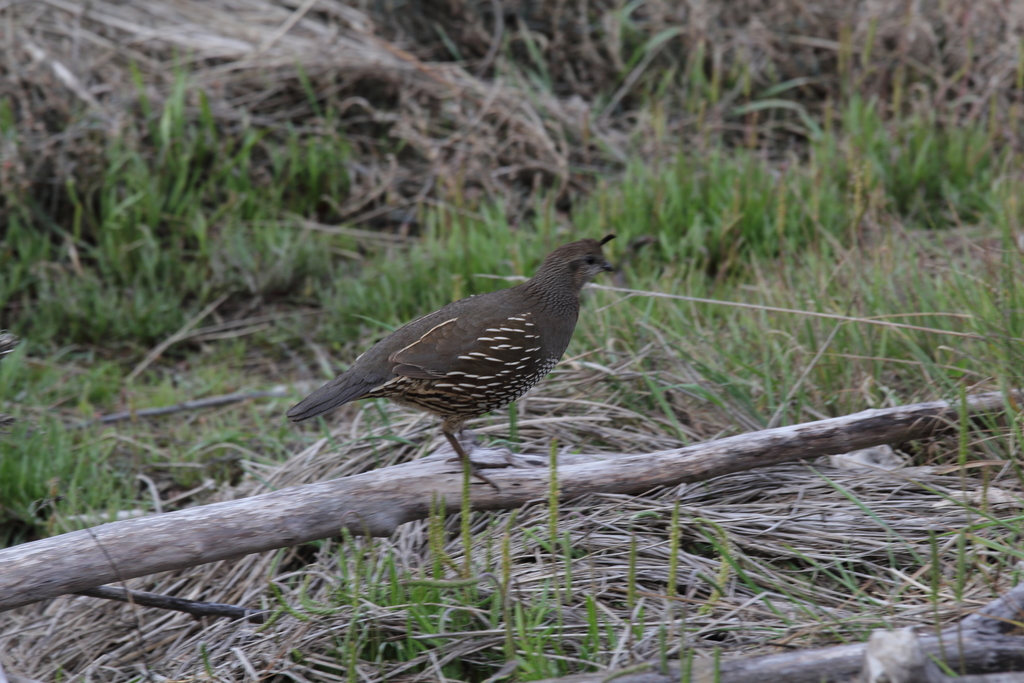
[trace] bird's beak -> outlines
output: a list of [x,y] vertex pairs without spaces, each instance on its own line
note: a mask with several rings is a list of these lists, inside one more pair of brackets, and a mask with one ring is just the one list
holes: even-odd
[[614,271],[614,267],[607,261],[605,261],[603,265],[602,270],[609,272],[613,272]]

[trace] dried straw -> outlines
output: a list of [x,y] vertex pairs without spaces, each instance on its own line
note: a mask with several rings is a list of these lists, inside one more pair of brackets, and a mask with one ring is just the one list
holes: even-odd
[[[622,638],[617,650],[602,652],[596,665],[621,666],[658,655],[661,625],[669,628],[668,655],[676,655],[684,642],[703,657],[719,647],[728,655],[774,651],[779,645],[807,646],[856,637],[879,624],[935,626],[989,600],[1010,578],[971,573],[959,601],[945,582],[935,602],[926,576],[911,574],[931,554],[934,535],[969,525],[974,513],[954,500],[986,497],[990,517],[1018,515],[1019,500],[999,476],[983,481],[927,466],[888,472],[835,468],[822,464],[785,464],[637,497],[594,495],[562,507],[556,533],[567,535],[574,550],[572,595],[562,590],[560,653],[585,667],[583,643],[588,639],[587,599]],[[427,522],[406,523],[388,540],[327,541],[315,551],[309,547],[266,553],[128,582],[132,588],[253,608],[275,608],[278,593],[296,612],[282,614],[269,629],[227,620],[197,622],[185,615],[67,596],[7,613],[0,631],[0,650],[8,669],[50,681],[58,670],[90,680],[129,681],[145,666],[173,681],[205,676],[208,667],[224,681],[283,675],[293,680],[343,680],[346,663],[337,659],[337,644],[352,625],[352,604],[335,598],[343,574],[352,570],[357,557],[385,581],[389,556],[404,579],[425,575],[432,565]],[[610,384],[598,382],[611,374],[617,384],[637,382],[634,362],[594,370],[571,360],[520,405],[519,428],[522,452],[546,453],[553,438],[567,451],[597,441],[614,450],[653,450],[678,445],[665,421],[616,406]],[[414,458],[442,444],[435,423],[425,415],[389,407],[385,423],[372,406],[344,408],[329,438],[320,438],[279,467],[245,461],[246,480],[218,494],[224,499],[360,472]],[[500,589],[487,576],[501,577],[501,537],[508,533],[512,557],[509,602],[528,611],[564,582],[564,556],[551,557],[531,529],[547,529],[549,511],[540,501],[516,512],[472,515],[476,589],[485,597]],[[394,680],[421,669],[426,680],[453,657],[494,668],[493,652],[505,642],[505,623],[437,636],[423,631],[402,606],[381,606],[363,597],[356,620],[373,624],[385,638],[420,639],[426,648],[412,662],[358,663],[362,681]],[[727,408],[702,408],[684,399],[695,435],[742,429],[746,419]],[[673,598],[668,598],[670,519],[679,503],[680,545]],[[463,554],[457,516],[448,519],[446,552],[451,558],[450,578],[457,578]],[[484,417],[473,425],[479,432],[509,434],[502,417]],[[627,592],[630,548],[636,545],[634,604]],[[856,584],[850,589],[827,577],[844,571]],[[946,559],[957,550],[940,537],[938,552]]]
[[[336,135],[335,120],[354,147],[352,198],[339,209],[341,220],[387,220],[387,213],[428,200],[501,200],[515,220],[531,208],[536,188],[555,188],[560,205],[593,182],[594,170],[614,168],[637,152],[649,161],[707,141],[710,132],[730,139],[754,133],[766,146],[785,150],[809,134],[808,122],[852,90],[881,101],[883,111],[917,110],[950,125],[986,117],[1010,144],[1019,144],[1019,33],[1024,23],[1024,7],[1015,2],[953,0],[943,3],[815,2],[645,2],[626,15],[609,0],[544,3],[480,0],[457,3],[408,3],[398,12],[388,0],[348,4],[335,0],[45,0],[0,3],[0,97],[12,108],[18,135],[4,137],[0,175],[11,190],[60,193],[70,177],[86,189],[103,159],[102,135],[142,135],[134,68],[146,97],[160,104],[180,74],[186,76],[193,115],[202,90],[218,123],[228,132],[247,122],[273,128],[288,124],[313,134]],[[649,93],[669,69],[678,76],[658,104],[665,116],[648,113]],[[782,81],[789,87],[781,92],[764,90]],[[384,151],[397,146],[407,150],[397,157]]]

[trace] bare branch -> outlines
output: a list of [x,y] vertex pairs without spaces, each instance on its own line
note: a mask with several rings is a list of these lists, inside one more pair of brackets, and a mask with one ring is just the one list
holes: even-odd
[[254,610],[228,604],[196,601],[149,592],[130,590],[108,586],[101,586],[78,591],[77,594],[89,597],[135,603],[139,605],[188,613],[198,618],[207,617],[238,619],[246,619],[254,623],[265,623],[266,614],[264,611]]
[[[428,517],[433,497],[444,497],[450,510],[460,507],[463,476],[447,452],[426,458],[341,479],[282,489],[261,495],[137,519],[124,520],[0,550],[0,611],[108,583],[119,577],[130,578],[232,558],[337,535],[343,527],[355,534],[388,536],[401,524]],[[886,409],[869,410],[846,416],[749,433],[684,448],[639,455],[562,455],[557,477],[564,500],[595,493],[639,494],[659,487],[699,481],[757,467],[922,438],[956,423],[959,411],[944,400]],[[520,467],[509,468],[509,459],[499,453],[483,454],[476,450],[472,458],[484,467],[506,467],[487,474],[501,490],[479,483],[472,484],[471,503],[474,510],[508,509],[546,498],[550,476],[542,458],[523,456],[510,459]],[[992,412],[1024,402],[1024,394],[1008,395],[996,392],[967,398],[968,412]]]
[[105,424],[146,417],[165,416],[179,412],[217,407],[233,403],[262,398],[279,398],[289,396],[291,392],[288,387],[281,385],[269,390],[249,392],[238,392],[182,402],[175,405],[124,411],[107,414],[83,423],[82,426],[98,423]]
[[[721,661],[717,667],[705,658],[695,659],[691,662],[670,661],[663,671],[655,662],[619,671],[602,671],[546,680],[537,683],[676,683],[681,680],[696,683],[763,683],[767,681],[784,681],[788,683],[813,683],[855,681],[862,670],[867,642],[816,649],[799,650],[785,653]],[[917,641],[924,655],[946,661],[956,670],[962,666],[968,671],[1010,670],[1024,668],[1024,638],[1007,636],[986,636],[973,632],[965,632],[959,635],[946,631],[941,636],[920,636]],[[1004,683],[1021,680],[1020,673],[1012,674],[994,674],[947,679],[951,681],[969,681],[973,683]],[[930,683],[931,679],[912,679],[917,683]]]

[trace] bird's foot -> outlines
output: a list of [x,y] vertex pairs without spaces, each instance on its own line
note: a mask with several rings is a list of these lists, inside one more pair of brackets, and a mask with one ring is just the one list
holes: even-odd
[[479,448],[479,443],[474,431],[468,429],[464,429],[456,435],[457,441],[467,453]]
[[[492,447],[484,447],[479,445],[473,432],[466,430],[456,437],[464,452],[476,469],[493,469],[513,467],[519,467],[523,465],[515,460],[515,456],[510,449],[503,447],[498,448]],[[461,456],[457,455],[446,460],[450,462],[461,461]]]
[[482,474],[480,470],[490,466],[486,464],[479,464],[472,461],[471,454],[478,450],[473,434],[463,431],[457,436],[446,432],[445,435],[457,456],[448,459],[448,462],[460,461],[464,467],[468,468],[471,475],[489,485],[497,491],[501,489],[490,479]]
[[497,492],[501,491],[500,487],[489,478],[481,473],[480,469],[471,461],[469,463],[470,471],[470,475],[478,479],[492,487]]

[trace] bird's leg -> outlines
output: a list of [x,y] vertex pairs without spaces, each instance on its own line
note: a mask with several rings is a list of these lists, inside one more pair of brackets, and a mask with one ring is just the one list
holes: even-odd
[[442,426],[442,431],[456,453],[464,468],[468,468],[471,474],[500,492],[500,488],[491,480],[480,472],[480,470],[475,466],[457,438],[456,433],[462,430],[453,428],[454,426],[445,421]]

